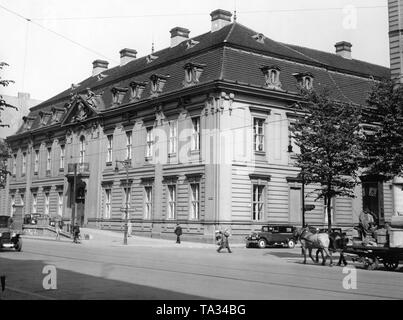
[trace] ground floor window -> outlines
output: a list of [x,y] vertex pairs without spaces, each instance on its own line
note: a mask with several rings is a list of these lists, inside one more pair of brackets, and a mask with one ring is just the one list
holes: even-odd
[[63,207],[63,192],[58,192],[58,216],[62,217]]
[[13,217],[15,213],[15,195],[11,195],[11,217]]
[[111,197],[112,199],[111,189],[105,189],[105,206],[104,219],[110,219],[111,217]]
[[144,219],[151,219],[152,213],[152,186],[146,186],[145,188],[145,192],[144,215]]
[[255,221],[259,221],[263,220],[264,216],[264,194],[265,186],[263,185],[253,185],[253,193],[252,214],[252,220]]
[[45,215],[49,215],[49,208],[50,200],[50,196],[48,192],[46,192],[45,195],[45,206],[44,211]]
[[200,187],[199,183],[191,183],[190,186],[190,213],[190,219],[193,220],[198,220],[200,217]]
[[167,218],[170,219],[175,219],[176,213],[176,185],[168,185],[168,214]]
[[37,195],[38,194],[34,193],[32,195],[32,213],[37,213]]

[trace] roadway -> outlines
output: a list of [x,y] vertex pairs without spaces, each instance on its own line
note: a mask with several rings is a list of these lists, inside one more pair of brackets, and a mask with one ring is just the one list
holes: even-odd
[[[357,289],[346,289],[342,286],[345,275],[342,267],[316,265],[310,260],[303,266],[299,248],[291,249],[282,248],[248,249],[240,245],[233,246],[233,253],[217,253],[215,245],[186,242],[176,245],[174,241],[136,237],[129,238],[129,245],[123,246],[120,233],[109,237],[97,235],[91,240],[83,240],[81,244],[74,244],[70,241],[41,240],[25,238],[22,252],[7,250],[0,251],[0,275],[6,275],[6,290],[0,293],[0,298],[4,300],[85,300],[89,299],[172,300],[192,300],[215,299],[238,300],[305,299],[349,299],[403,299],[403,274],[402,269],[396,271],[374,270],[364,270],[360,265],[356,265]],[[50,265],[56,268],[57,289],[47,290],[43,288],[43,268]]]

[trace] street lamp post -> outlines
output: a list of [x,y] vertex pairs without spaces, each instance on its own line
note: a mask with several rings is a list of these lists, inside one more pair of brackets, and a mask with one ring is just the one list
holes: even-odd
[[122,161],[116,160],[115,172],[119,170],[118,165],[118,163],[121,163],[124,167],[126,170],[126,190],[125,211],[125,220],[124,235],[124,239],[123,244],[126,245],[127,245],[128,232],[128,210],[129,190],[129,173],[130,161],[131,160],[127,159]]

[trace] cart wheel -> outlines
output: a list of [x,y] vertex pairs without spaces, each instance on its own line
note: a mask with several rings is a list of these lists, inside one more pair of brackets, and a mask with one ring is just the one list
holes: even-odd
[[390,270],[395,270],[397,268],[399,264],[399,260],[393,259],[391,259],[385,260],[385,258],[383,263],[386,269],[392,271]]

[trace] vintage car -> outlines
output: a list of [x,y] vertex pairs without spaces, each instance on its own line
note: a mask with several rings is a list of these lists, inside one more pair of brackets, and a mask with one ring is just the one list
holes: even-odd
[[286,225],[268,225],[262,226],[261,232],[254,232],[250,235],[246,237],[246,248],[255,247],[264,248],[268,246],[274,246],[279,245],[286,246],[290,248],[294,248],[296,242],[293,235],[295,228],[294,226]]
[[13,218],[9,216],[0,215],[0,248],[13,248],[17,251],[22,251],[22,237],[21,239],[22,230],[18,228],[14,222]]

